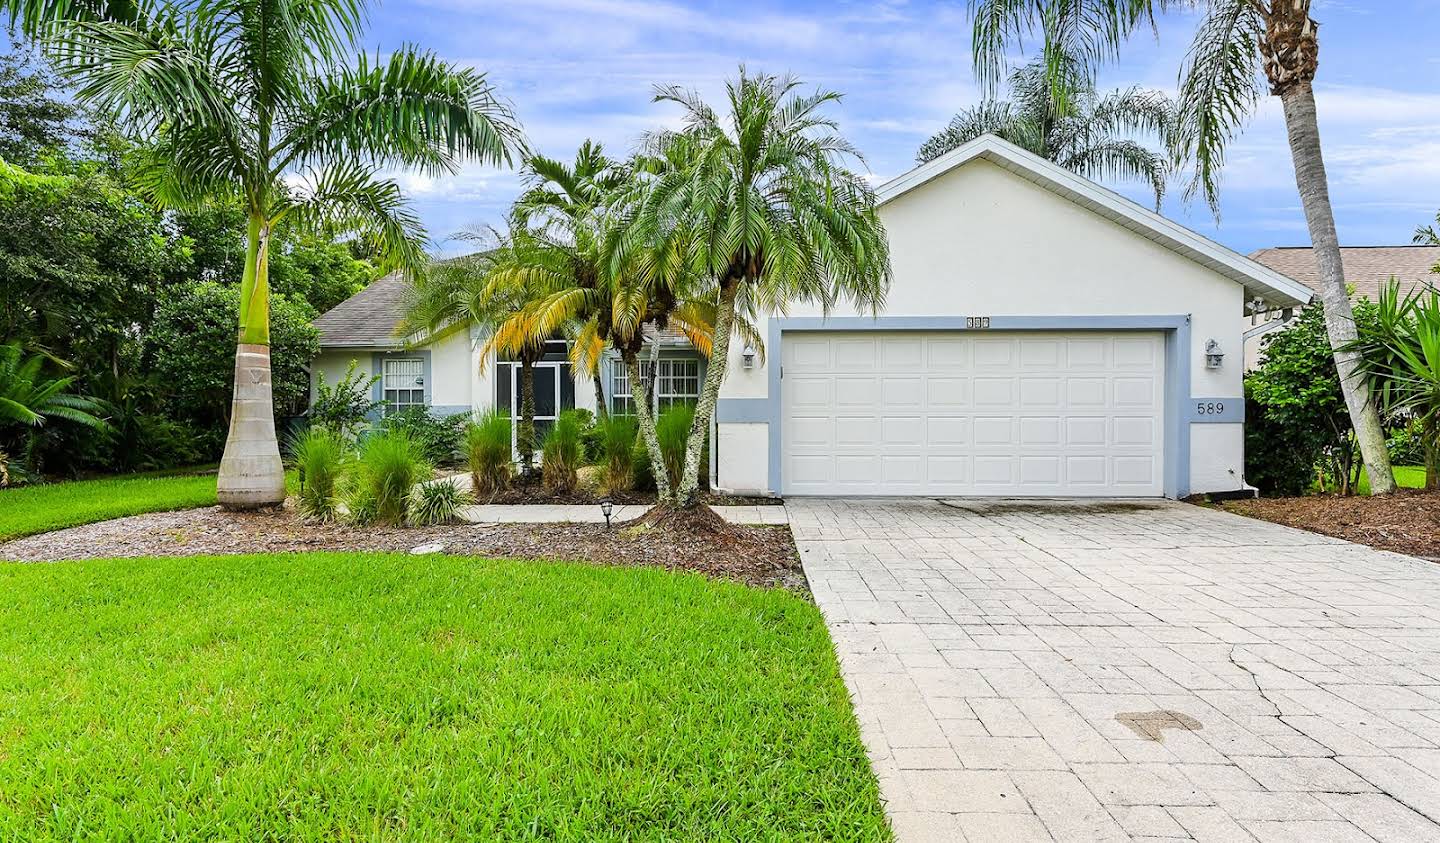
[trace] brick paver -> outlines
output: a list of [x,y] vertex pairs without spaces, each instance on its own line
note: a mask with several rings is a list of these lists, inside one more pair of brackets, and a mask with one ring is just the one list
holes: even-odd
[[1440,840],[1440,565],[1180,503],[792,499],[786,506],[807,576],[832,634],[875,772],[901,841],[1196,839],[1200,840]]

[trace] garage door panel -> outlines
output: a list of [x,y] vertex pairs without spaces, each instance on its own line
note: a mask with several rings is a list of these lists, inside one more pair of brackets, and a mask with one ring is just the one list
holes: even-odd
[[1034,333],[1000,332],[800,333],[783,338],[782,449],[783,491],[792,494],[1160,495],[1163,489],[1163,339],[1160,333]]

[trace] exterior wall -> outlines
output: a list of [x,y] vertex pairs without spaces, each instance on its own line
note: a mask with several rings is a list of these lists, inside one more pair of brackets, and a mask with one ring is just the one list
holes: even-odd
[[[1182,432],[1179,443],[1167,442],[1167,458],[1183,462],[1174,495],[1239,487],[1232,475],[1243,466],[1242,314],[1245,294],[1239,284],[985,160],[974,160],[880,207],[889,234],[893,280],[882,316],[963,323],[964,316],[1014,317],[1009,324],[1043,328],[1049,316],[1056,326],[1076,326],[1081,317],[1094,317],[1096,329],[1118,317],[1183,317],[1167,355],[1184,368],[1189,389],[1168,399]],[[735,492],[778,491],[771,482],[755,487],[756,478],[772,476],[771,437],[745,448],[725,448],[726,441],[754,433],[731,429],[762,424],[779,415],[779,397],[771,394],[770,365],[741,370],[739,346],[733,344],[718,425],[723,456],[718,467],[718,486]],[[1205,368],[1204,348],[1213,337],[1227,356],[1218,371]],[[817,306],[795,303],[788,318],[822,316]],[[1224,412],[1196,410],[1199,398],[1224,405]],[[832,317],[870,316],[840,307]],[[772,342],[769,364],[777,366],[781,354]],[[775,338],[774,325],[761,328]]]

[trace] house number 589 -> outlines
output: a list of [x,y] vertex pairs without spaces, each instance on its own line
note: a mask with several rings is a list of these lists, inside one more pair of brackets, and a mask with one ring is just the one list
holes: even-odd
[[1223,414],[1224,410],[1224,402],[1198,402],[1196,406],[1196,412],[1200,415],[1216,415]]

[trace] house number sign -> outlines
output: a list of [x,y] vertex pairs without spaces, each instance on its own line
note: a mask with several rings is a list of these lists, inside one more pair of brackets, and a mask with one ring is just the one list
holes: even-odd
[[966,325],[967,329],[989,329],[991,326],[991,316],[966,316]]
[[1197,402],[1196,407],[1196,411],[1197,415],[1223,415],[1225,407],[1224,402],[1216,401],[1210,401],[1208,402]]

